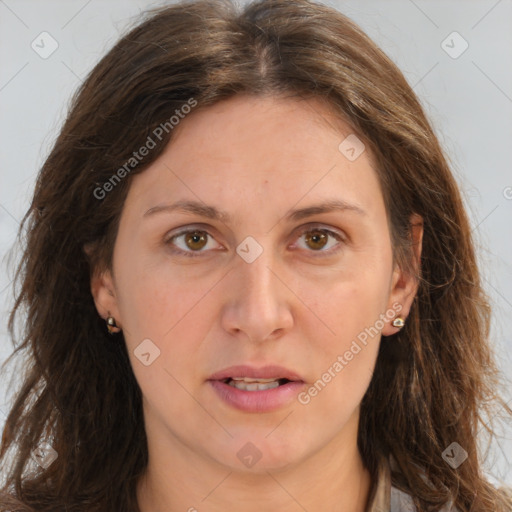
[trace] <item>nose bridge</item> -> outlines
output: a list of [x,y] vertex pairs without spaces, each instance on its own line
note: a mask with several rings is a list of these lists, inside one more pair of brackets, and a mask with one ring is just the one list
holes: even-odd
[[[253,260],[244,256],[257,249],[254,243],[249,240],[246,245],[242,242],[237,249],[240,257],[233,272],[230,285],[234,290],[224,313],[224,328],[233,332],[243,331],[251,340],[264,340],[275,331],[289,328],[292,322],[292,317],[284,284],[275,275],[277,264],[277,260],[267,238],[265,243],[258,243],[262,250]],[[249,248],[247,253],[238,251]]]
[[273,247],[272,236],[269,234],[266,235],[260,234],[256,237],[252,236],[248,236],[237,245],[236,250],[239,259],[236,264],[238,268],[236,270],[240,278],[250,284],[252,289],[257,284],[264,288],[271,284],[271,279],[272,273],[270,270],[275,264],[275,252]]
[[[241,257],[242,261],[238,261],[238,267],[237,272],[241,284],[239,298],[243,300],[247,306],[257,309],[265,305],[269,305],[277,300],[276,294],[278,293],[276,279],[271,270],[275,265],[275,259],[274,254],[268,243],[266,243],[260,254],[253,261]],[[255,251],[254,247],[249,246],[251,251]]]
[[254,261],[250,263],[245,262],[240,262],[240,268],[239,270],[241,281],[246,285],[242,288],[244,291],[243,295],[248,299],[250,303],[255,302],[253,306],[257,306],[263,301],[276,300],[275,294],[279,292],[276,288],[275,277],[270,269],[273,267],[274,260],[269,249],[263,253]]

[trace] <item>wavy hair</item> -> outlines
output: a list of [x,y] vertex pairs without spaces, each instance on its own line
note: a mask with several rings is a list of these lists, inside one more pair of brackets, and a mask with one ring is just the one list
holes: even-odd
[[[511,509],[512,500],[485,480],[476,434],[502,404],[497,392],[500,381],[489,341],[490,310],[479,277],[470,225],[456,183],[443,152],[415,94],[393,62],[349,19],[330,7],[305,0],[259,0],[240,9],[229,0],[196,0],[152,10],[101,59],[75,93],[65,122],[37,178],[34,195],[19,232],[24,249],[16,275],[18,284],[9,326],[15,349],[7,362],[16,354],[25,356],[20,385],[11,404],[0,447],[0,462],[5,474],[0,501],[0,511],[21,512],[139,512],[134,488],[147,464],[147,441],[144,428],[141,392],[132,371],[122,333],[114,344],[96,310],[90,290],[91,271],[110,268],[117,226],[132,176],[147,169],[172,139],[172,130],[164,131],[157,145],[103,196],[98,192],[146,141],[151,134],[193,97],[199,110],[238,94],[320,98],[363,140],[373,155],[387,210],[395,259],[405,269],[411,258],[410,217],[415,212],[425,220],[419,287],[407,324],[390,342],[381,343],[374,376],[361,405],[358,447],[373,476],[379,456],[392,457],[396,464],[392,483],[412,495],[419,512],[435,510],[451,499],[459,511],[500,512]],[[455,470],[442,459],[442,452],[455,440],[468,452],[468,459]],[[45,441],[59,454],[52,464],[44,468],[34,463],[33,452]],[[22,324],[19,343],[15,341],[18,322]]]

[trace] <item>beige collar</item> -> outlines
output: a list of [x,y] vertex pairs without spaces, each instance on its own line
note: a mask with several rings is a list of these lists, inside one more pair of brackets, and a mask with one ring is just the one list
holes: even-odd
[[[391,471],[392,465],[388,459],[381,457],[378,464],[376,480],[372,485],[367,507],[365,512],[417,512],[412,496],[392,486]],[[448,501],[439,512],[457,512],[457,508],[454,506],[452,501]]]
[[366,512],[389,512],[391,504],[391,473],[389,463],[385,458],[380,458],[377,471],[376,482],[373,483],[371,489]]

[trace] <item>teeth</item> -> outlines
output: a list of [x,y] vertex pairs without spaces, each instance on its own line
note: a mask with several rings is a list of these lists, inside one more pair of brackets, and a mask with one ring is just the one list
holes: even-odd
[[266,390],[278,387],[280,383],[276,380],[270,379],[263,379],[259,380],[255,379],[232,379],[227,383],[231,386],[241,390],[248,391],[255,391]]
[[251,383],[252,382],[263,382],[261,383],[273,382],[278,380],[280,380],[275,378],[267,379],[259,378],[239,377],[234,377],[236,378],[232,378],[232,380],[239,381],[243,381]]

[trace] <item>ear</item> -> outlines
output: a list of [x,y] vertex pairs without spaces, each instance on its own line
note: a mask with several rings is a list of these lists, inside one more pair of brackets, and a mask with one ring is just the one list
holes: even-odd
[[120,316],[113,277],[109,270],[102,271],[94,272],[91,278],[91,292],[99,315],[106,320],[110,316],[114,317],[116,324],[119,329],[114,328],[113,331],[118,333],[122,328],[122,322]]
[[[421,255],[423,235],[423,218],[417,214],[412,214],[410,218],[410,236],[412,244],[412,256],[411,267],[412,271],[408,272],[396,265],[393,273],[390,294],[388,302],[388,310],[396,311],[396,316],[401,317],[405,322],[408,316],[419,285],[417,276],[420,270]],[[394,334],[401,329],[392,325],[394,318],[387,321],[382,331],[383,336],[388,336]]]

